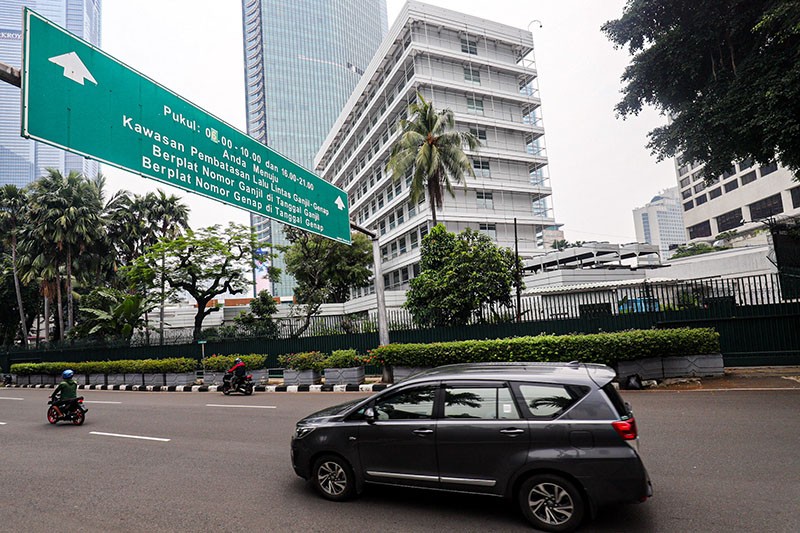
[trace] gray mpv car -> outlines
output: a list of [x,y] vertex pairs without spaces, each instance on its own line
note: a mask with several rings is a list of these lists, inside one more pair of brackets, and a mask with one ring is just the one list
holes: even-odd
[[447,365],[419,373],[374,395],[315,413],[298,422],[291,444],[293,469],[301,477],[310,481],[324,498],[336,501],[355,496],[369,483],[395,485],[514,498],[533,527],[548,531],[570,531],[577,528],[586,515],[594,515],[599,506],[625,502],[642,502],[652,495],[650,479],[639,455],[636,423],[630,410],[613,386],[614,371],[609,366],[573,363],[494,363]]

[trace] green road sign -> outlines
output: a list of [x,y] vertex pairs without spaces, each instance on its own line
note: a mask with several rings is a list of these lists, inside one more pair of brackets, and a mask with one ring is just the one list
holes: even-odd
[[350,243],[348,196],[343,191],[167,89],[37,14],[27,9],[24,13],[24,53],[22,79],[22,135],[98,160],[103,162],[341,242]]

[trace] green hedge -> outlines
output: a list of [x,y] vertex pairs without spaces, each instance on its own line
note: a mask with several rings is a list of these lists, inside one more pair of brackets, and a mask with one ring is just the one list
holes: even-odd
[[59,375],[66,369],[72,369],[77,375],[88,374],[116,374],[139,373],[172,373],[193,372],[197,366],[197,361],[192,358],[167,358],[163,359],[124,360],[108,361],[95,361],[75,363],[61,362],[33,363],[20,363],[11,365],[11,374],[24,375],[38,374]]
[[251,354],[247,355],[235,354],[230,355],[216,355],[203,359],[202,363],[204,370],[224,372],[233,366],[234,361],[237,357],[242,359],[246,366],[247,370],[254,370],[266,368],[267,356],[263,354]]
[[618,361],[654,357],[711,354],[720,352],[719,335],[715,330],[709,328],[641,330],[583,335],[547,335],[489,340],[478,340],[447,342],[427,344],[392,344],[379,347],[371,351],[366,360],[368,364],[422,367],[432,367],[446,364],[480,362],[518,362],[577,361],[612,365]]

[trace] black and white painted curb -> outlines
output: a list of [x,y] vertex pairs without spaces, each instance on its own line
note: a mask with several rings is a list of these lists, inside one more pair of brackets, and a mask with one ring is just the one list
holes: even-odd
[[[390,385],[379,382],[378,384],[345,385],[256,385],[253,389],[257,392],[374,392],[383,390]],[[85,390],[108,390],[131,391],[170,392],[221,392],[222,387],[215,385],[172,385],[168,386],[156,385],[78,385],[78,389]],[[55,388],[54,384],[12,385],[13,388]]]

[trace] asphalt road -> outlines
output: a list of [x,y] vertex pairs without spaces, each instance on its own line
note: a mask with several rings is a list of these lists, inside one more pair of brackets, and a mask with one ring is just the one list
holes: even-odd
[[[84,426],[49,425],[45,418],[47,389],[0,389],[0,532],[66,531],[348,531],[379,530],[383,532],[436,531],[449,532],[532,531],[511,503],[498,499],[375,487],[354,501],[336,505],[321,499],[290,469],[289,442],[295,421],[312,411],[362,395],[357,393],[257,393],[250,397],[228,397],[215,393],[172,393],[83,391],[89,410]],[[673,532],[800,531],[800,459],[800,390],[779,391],[648,391],[623,393],[633,405],[641,434],[643,456],[654,483],[655,497],[644,504],[604,509],[596,520],[585,525],[582,531]]]

